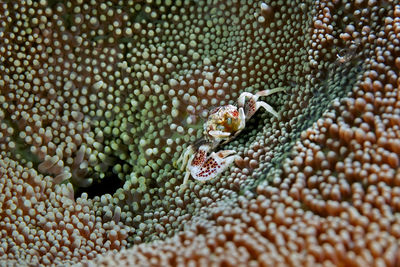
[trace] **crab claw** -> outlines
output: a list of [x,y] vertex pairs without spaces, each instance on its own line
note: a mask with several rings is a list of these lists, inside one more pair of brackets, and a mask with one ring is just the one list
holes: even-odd
[[208,152],[211,148],[210,144],[201,146],[198,150],[197,153],[191,156],[187,163],[186,173],[182,184],[180,190],[185,190],[187,187],[187,182],[191,174],[194,179],[204,182],[213,178],[214,178],[232,164],[239,156],[237,155],[235,150],[225,150],[214,152],[207,156]]
[[202,165],[193,165],[189,167],[192,176],[195,179],[203,182],[214,178],[219,174],[225,170],[229,165],[233,163],[236,157],[236,151],[232,150],[222,150],[224,151],[213,152],[209,155]]

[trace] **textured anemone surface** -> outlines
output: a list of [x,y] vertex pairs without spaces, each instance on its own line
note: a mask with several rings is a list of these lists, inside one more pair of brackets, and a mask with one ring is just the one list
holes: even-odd
[[[304,1],[178,0],[114,1],[0,0],[0,265],[11,266],[66,265],[99,266],[134,265],[149,266],[399,266],[400,256],[400,158],[400,4],[396,1],[356,0]],[[185,149],[202,136],[202,126],[211,108],[234,103],[242,92],[255,92],[282,86],[286,91],[260,99],[275,107],[279,114],[277,119],[262,109],[256,113],[236,139],[218,148],[236,150],[240,158],[220,176],[204,184],[192,180],[184,191],[180,189],[184,174],[175,163]]]

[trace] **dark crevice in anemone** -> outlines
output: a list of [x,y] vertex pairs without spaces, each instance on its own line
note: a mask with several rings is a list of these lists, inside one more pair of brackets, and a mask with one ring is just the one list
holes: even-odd
[[102,178],[94,179],[92,184],[90,186],[86,187],[76,187],[75,192],[75,198],[80,197],[83,193],[87,193],[89,198],[93,198],[96,196],[101,196],[105,194],[108,194],[113,195],[117,190],[123,186],[124,182],[124,181],[119,178],[117,173],[110,167],[106,172],[105,170],[104,177]]
[[47,2],[49,7],[52,8],[58,4],[61,3],[61,4],[65,1],[61,0],[48,0],[48,2]]
[[117,174],[110,172],[112,173],[107,173],[105,177],[103,179],[94,181],[89,187],[83,188],[81,187],[76,189],[75,194],[75,198],[80,197],[83,193],[87,193],[89,198],[93,198],[96,196],[101,196],[105,194],[109,194],[113,195],[118,189],[122,187],[124,182],[123,181],[119,179]]

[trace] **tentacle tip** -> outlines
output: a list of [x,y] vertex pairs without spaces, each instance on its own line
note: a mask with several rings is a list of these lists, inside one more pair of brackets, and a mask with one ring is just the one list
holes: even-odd
[[188,187],[187,183],[184,183],[183,185],[182,183],[179,189],[179,193],[183,193],[187,190],[185,189],[188,189]]

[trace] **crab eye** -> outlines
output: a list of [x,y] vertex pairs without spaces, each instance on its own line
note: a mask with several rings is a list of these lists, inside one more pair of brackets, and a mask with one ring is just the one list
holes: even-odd
[[229,125],[232,124],[232,118],[228,118],[227,121],[228,126]]

